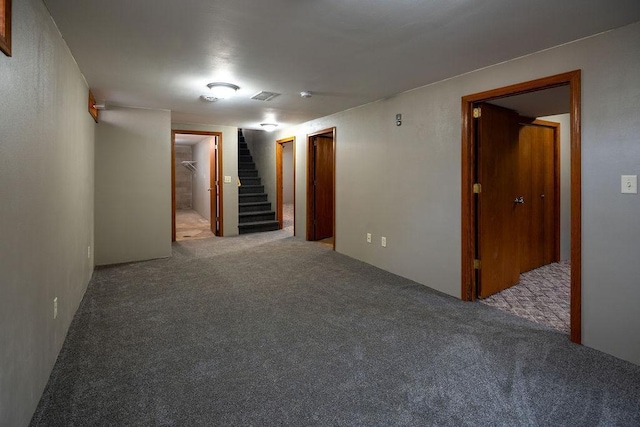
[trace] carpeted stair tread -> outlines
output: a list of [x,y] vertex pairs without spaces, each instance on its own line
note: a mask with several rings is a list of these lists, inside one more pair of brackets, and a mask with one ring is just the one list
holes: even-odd
[[242,169],[249,170],[255,169],[255,163],[251,162],[238,162],[238,169]]
[[258,212],[271,211],[271,202],[265,201],[260,201],[256,202],[239,203],[239,213]]
[[244,185],[262,185],[261,182],[261,178],[259,177],[240,177],[241,184]]
[[257,221],[253,222],[239,223],[238,226],[239,234],[245,234],[257,232],[274,231],[279,229],[279,222],[276,220],[271,220],[267,221]]
[[239,202],[243,203],[254,202],[266,202],[268,201],[267,196],[267,194],[263,193],[250,193],[246,194],[239,194]]
[[245,212],[239,214],[239,224],[243,224],[254,223],[258,222],[271,221],[275,220],[276,213],[273,211],[257,211],[255,212]]
[[239,187],[239,194],[259,194],[264,193],[264,185],[243,185]]
[[[253,212],[245,212],[239,213],[239,218],[240,220],[244,219],[246,220],[257,217],[269,217],[268,219],[264,219],[264,221],[270,221],[275,219],[275,214],[277,214],[273,211],[255,211]],[[259,220],[257,221],[246,221],[242,223],[253,222],[259,222],[263,220]]]
[[245,223],[241,224],[244,226],[267,225],[265,224],[275,224],[279,225],[279,221],[277,220],[268,220],[266,221],[257,221]]
[[262,205],[266,204],[270,204],[270,202],[241,202],[240,204],[239,202],[239,207],[246,207]]

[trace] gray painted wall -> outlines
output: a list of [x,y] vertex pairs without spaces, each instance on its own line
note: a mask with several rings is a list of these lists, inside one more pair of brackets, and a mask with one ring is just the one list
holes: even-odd
[[286,204],[293,203],[294,197],[294,188],[293,151],[293,143],[287,143],[283,145],[283,158],[282,162],[283,174],[283,203]]
[[214,142],[214,137],[204,139],[204,140],[193,146],[193,152],[194,158],[197,162],[196,166],[197,170],[193,175],[193,207],[195,211],[211,222],[211,201],[210,197],[211,193],[209,190],[210,186],[210,154],[211,146]]
[[[0,426],[23,426],[29,423],[63,343],[74,314],[83,296],[93,271],[93,255],[88,255],[88,246],[93,249],[94,179],[94,123],[87,111],[88,87],[41,0],[13,1],[13,57],[0,53],[0,202],[0,284],[2,295],[0,302]],[[58,317],[53,320],[53,300],[58,297]]]
[[[184,123],[171,123],[171,129],[176,130],[182,130],[218,132],[222,132],[223,175],[231,176],[231,183],[223,183],[223,231],[225,237],[238,235],[238,213],[237,164],[238,148],[237,127],[213,125],[194,124]],[[157,167],[163,168],[162,164]]]
[[96,264],[103,265],[167,257],[171,256],[171,139],[169,111],[118,107],[112,107],[101,112],[101,118],[96,130],[95,179],[95,218]]
[[570,138],[570,114],[562,114],[542,117],[538,119],[560,123],[560,192],[561,196],[560,203],[560,260],[570,260],[571,250],[571,211],[570,207],[571,195],[571,185]]
[[191,209],[193,204],[192,198],[193,190],[193,172],[185,167],[182,163],[184,161],[192,161],[193,159],[192,146],[186,145],[175,145],[175,182],[176,204],[176,209]]
[[[461,97],[465,95],[582,68],[582,198],[583,202],[582,267],[582,310],[583,344],[640,364],[640,288],[636,266],[640,245],[640,227],[637,220],[640,209],[640,195],[620,195],[620,175],[640,173],[640,122],[638,118],[640,61],[640,23],[630,26],[423,87],[387,99],[276,132],[270,137],[271,141],[295,135],[299,143],[297,151],[296,223],[300,231],[306,228],[306,134],[337,126],[336,151],[336,249],[340,252],[426,285],[455,297],[460,297],[461,223]],[[397,113],[403,114],[403,125],[396,128],[394,118]],[[366,232],[373,233],[373,244],[366,244]],[[387,248],[380,247],[380,236],[387,236]]]

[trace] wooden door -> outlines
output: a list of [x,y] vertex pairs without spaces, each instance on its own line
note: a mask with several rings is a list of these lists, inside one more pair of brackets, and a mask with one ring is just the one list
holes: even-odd
[[313,137],[314,167],[314,240],[321,240],[333,236],[334,212],[334,202],[333,198],[334,192],[334,142],[332,137],[321,135]]
[[554,127],[534,124],[534,120],[528,119],[531,123],[521,124],[519,130],[519,140],[520,192],[523,196],[525,202],[519,210],[520,236],[520,272],[525,272],[556,261],[556,248],[557,244],[556,229],[559,208],[556,203],[557,160],[556,155],[556,131]]
[[210,188],[209,192],[210,200],[210,227],[213,234],[220,237],[220,184],[218,167],[219,161],[218,137],[214,136],[210,144],[210,167],[209,171],[210,177]]
[[478,181],[481,185],[481,191],[478,195],[477,201],[478,257],[481,263],[478,279],[478,296],[484,298],[507,288],[519,282],[518,247],[519,249],[517,210],[521,205],[514,201],[519,198],[518,189],[518,116],[514,111],[488,104],[481,104],[481,116],[477,119]]

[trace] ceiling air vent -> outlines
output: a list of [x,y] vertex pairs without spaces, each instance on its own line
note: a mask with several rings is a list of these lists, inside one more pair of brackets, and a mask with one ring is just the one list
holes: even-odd
[[262,101],[269,101],[276,97],[280,95],[279,93],[270,92],[266,91],[262,91],[258,93],[251,97],[251,99]]

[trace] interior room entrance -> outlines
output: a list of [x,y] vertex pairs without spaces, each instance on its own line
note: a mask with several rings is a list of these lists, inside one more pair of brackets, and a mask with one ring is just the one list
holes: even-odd
[[308,145],[307,196],[307,240],[320,242],[331,245],[335,251],[335,138],[336,132],[335,128],[331,128],[307,135]]
[[221,169],[221,134],[214,132],[172,131],[172,204],[173,208],[172,235],[172,240],[176,241],[205,238],[222,235],[222,210],[221,206],[222,198],[220,181]]
[[472,300],[478,298],[486,303],[571,334],[573,342],[580,342],[580,146],[579,71],[468,96],[463,99],[463,299]]
[[295,137],[291,137],[276,141],[276,177],[277,199],[277,217],[279,224],[279,228],[288,231],[295,236],[295,158],[296,154]]

